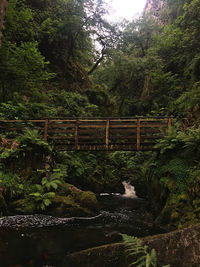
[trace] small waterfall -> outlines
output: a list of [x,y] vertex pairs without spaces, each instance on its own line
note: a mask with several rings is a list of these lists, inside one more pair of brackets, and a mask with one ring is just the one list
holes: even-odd
[[132,186],[129,182],[123,181],[122,183],[124,187],[125,191],[126,192],[122,195],[125,197],[133,198],[137,198],[136,192],[134,186]]

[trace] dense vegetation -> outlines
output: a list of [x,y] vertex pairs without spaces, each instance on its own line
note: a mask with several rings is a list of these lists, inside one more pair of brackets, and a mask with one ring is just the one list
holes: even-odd
[[[41,140],[38,132],[29,125],[22,133],[8,132],[1,133],[0,168],[1,198],[2,213],[18,212],[32,212],[46,209],[53,201],[58,203],[70,191],[68,197],[64,199],[66,206],[77,206],[79,212],[90,212],[85,210],[84,203],[95,202],[94,196],[88,193],[80,198],[67,183],[73,184],[83,189],[99,192],[104,191],[122,191],[120,181],[125,179],[148,182],[149,196],[154,211],[162,223],[177,227],[196,222],[199,218],[200,188],[199,144],[200,56],[199,40],[200,36],[200,0],[178,1],[166,0],[166,5],[156,21],[149,14],[132,21],[123,21],[117,24],[110,24],[105,18],[108,9],[103,1],[87,0],[9,0],[9,4],[2,45],[0,49],[0,119],[38,119],[50,117],[134,116],[147,115],[152,116],[173,115],[175,127],[170,134],[157,145],[159,152],[154,154],[116,152],[111,154],[99,153],[56,153],[51,147]],[[18,209],[17,201],[21,201],[19,206],[26,207],[24,211]],[[84,207],[80,211],[80,203]],[[62,212],[57,210],[57,215]]]

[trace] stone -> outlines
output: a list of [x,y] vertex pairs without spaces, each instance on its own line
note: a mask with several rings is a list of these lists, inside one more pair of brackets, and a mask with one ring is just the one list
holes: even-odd
[[83,191],[76,187],[70,184],[65,183],[62,186],[63,195],[56,195],[52,200],[52,204],[47,210],[47,214],[49,214],[55,216],[67,217],[80,216],[91,216],[95,215],[95,212],[98,211],[98,203],[96,197],[94,193],[90,191]]
[[[200,267],[200,224],[187,228],[159,235],[147,237],[143,238],[143,243],[149,246],[150,249],[155,248],[157,254],[158,262],[158,266],[169,264],[173,267]],[[115,244],[110,244],[99,247],[89,249],[71,254],[66,256],[63,261],[63,267],[73,267],[77,266],[82,267],[86,267],[90,266],[95,267],[108,267],[112,266],[119,267],[127,267],[130,262],[126,256],[124,251],[124,247],[123,243],[117,243]]]
[[144,10],[144,13],[145,15],[150,14],[155,18],[158,18],[159,16],[159,14],[161,10],[164,6],[165,5],[165,1],[161,0],[147,0],[146,3]]

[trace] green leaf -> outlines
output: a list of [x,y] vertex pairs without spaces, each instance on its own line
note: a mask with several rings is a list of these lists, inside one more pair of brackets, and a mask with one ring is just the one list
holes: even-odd
[[47,206],[48,206],[52,203],[50,199],[44,199],[44,201],[43,201],[46,207]]

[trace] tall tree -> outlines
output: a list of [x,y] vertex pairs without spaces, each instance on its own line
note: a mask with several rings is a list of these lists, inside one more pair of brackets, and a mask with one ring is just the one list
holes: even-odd
[[8,4],[6,0],[0,0],[0,47],[1,45],[2,33],[4,25],[5,18]]

